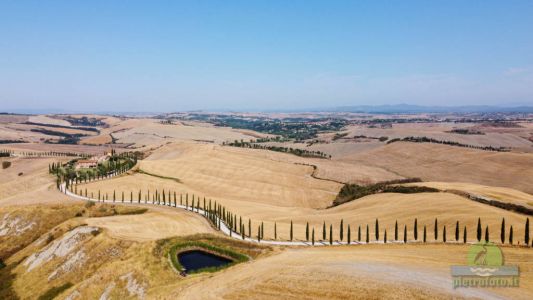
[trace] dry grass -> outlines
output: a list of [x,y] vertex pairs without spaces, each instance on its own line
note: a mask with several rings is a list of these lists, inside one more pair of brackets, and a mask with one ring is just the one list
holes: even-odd
[[111,217],[92,218],[84,219],[88,225],[107,229],[110,236],[121,239],[135,241],[144,241],[157,240],[170,237],[190,235],[192,233],[213,233],[214,231],[205,219],[195,214],[182,211],[171,211],[167,209],[158,209],[150,212],[138,215],[110,216]]
[[456,182],[423,182],[421,183],[413,183],[407,185],[426,186],[436,188],[440,190],[456,190],[461,191],[478,196],[487,197],[487,198],[497,200],[502,202],[515,204],[527,207],[533,209],[532,202],[533,204],[533,195],[528,194],[523,192],[508,188],[496,187],[466,183]]
[[280,254],[247,264],[240,265],[216,274],[211,279],[198,282],[184,290],[170,294],[180,299],[240,299],[244,298],[265,299],[423,299],[476,298],[487,299],[505,297],[527,299],[533,295],[533,254],[528,249],[504,248],[506,264],[519,266],[521,271],[521,287],[516,289],[453,289],[450,274],[450,265],[465,265],[468,246],[442,245],[412,246],[397,245],[375,246],[365,246],[287,250]]
[[533,153],[518,153],[492,152],[442,145],[400,142],[396,142],[367,152],[347,156],[341,160],[348,163],[367,165],[382,168],[406,177],[419,177],[426,181],[436,181],[465,182],[491,186],[507,187],[533,194]]
[[[478,216],[482,220],[483,228],[488,225],[494,241],[499,234],[500,222],[504,216],[508,225],[514,225],[515,243],[523,238],[524,216],[469,200],[453,194],[445,193],[399,194],[381,194],[369,196],[331,209],[323,209],[330,204],[341,185],[333,182],[318,180],[310,177],[311,168],[273,160],[246,149],[223,148],[212,145],[183,144],[175,146],[166,146],[157,151],[147,160],[141,162],[141,167],[152,173],[181,179],[182,183],[147,175],[137,174],[80,186],[79,191],[86,188],[96,194],[98,190],[111,195],[115,189],[118,196],[123,190],[128,198],[131,190],[136,198],[140,188],[145,195],[147,188],[153,193],[155,189],[175,192],[179,195],[187,193],[216,201],[243,218],[246,226],[248,218],[252,219],[252,233],[256,233],[260,221],[265,223],[265,238],[272,239],[274,235],[274,222],[277,222],[278,239],[289,239],[289,222],[294,221],[294,234],[296,239],[305,239],[305,223],[316,229],[316,239],[321,239],[323,222],[333,225],[335,239],[337,239],[341,219],[352,227],[352,239],[356,239],[356,228],[361,225],[363,229],[369,224],[373,241],[374,223],[377,217],[381,223],[380,236],[383,237],[383,230],[387,228],[389,240],[393,238],[394,221],[398,221],[402,230],[405,223],[408,227],[409,237],[412,237],[414,219],[418,218],[419,237],[421,238],[423,226],[428,225],[428,237],[432,237],[433,220],[438,217],[441,231],[444,224],[448,228],[448,241],[452,239],[456,221],[460,221],[462,237],[462,227],[466,225],[470,239],[474,239]],[[289,155],[270,152],[270,155]]]

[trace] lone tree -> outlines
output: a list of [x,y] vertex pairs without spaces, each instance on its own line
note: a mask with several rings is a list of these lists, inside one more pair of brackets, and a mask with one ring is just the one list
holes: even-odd
[[459,221],[456,221],[455,236],[455,241],[457,242],[459,239]]
[[526,219],[525,228],[525,237],[524,239],[525,245],[529,245],[529,239],[530,241],[529,232],[529,218]]
[[480,218],[478,218],[477,231],[477,238],[478,242],[480,242],[482,237],[482,230],[481,225]]
[[274,239],[277,240],[277,224],[275,221],[274,228]]
[[418,239],[418,233],[417,222],[417,218],[415,218],[414,225],[414,238],[416,242]]
[[423,242],[426,243],[427,238],[427,234],[426,225],[424,225],[423,234]]
[[343,241],[344,233],[343,223],[343,219],[341,219],[340,226],[339,235],[340,241]]
[[290,241],[294,240],[293,239],[293,223],[291,219],[290,228]]
[[501,229],[500,237],[502,245],[503,244],[505,243],[505,218],[502,218]]
[[333,234],[332,229],[332,225],[330,224],[329,240],[331,246],[333,243],[333,236],[332,238]]
[[396,219],[395,225],[394,238],[396,242],[398,239],[398,223]]
[[351,231],[350,226],[348,223],[347,230],[347,244],[350,244],[351,242]]
[[509,244],[511,244],[512,246],[513,242],[513,227],[511,224],[510,228],[509,237]]
[[378,219],[376,219],[375,224],[375,238],[377,242],[379,239],[379,223]]
[[485,242],[489,242],[489,230],[488,226],[486,226],[485,233]]
[[437,240],[438,238],[438,222],[437,218],[435,218],[434,227],[434,239]]

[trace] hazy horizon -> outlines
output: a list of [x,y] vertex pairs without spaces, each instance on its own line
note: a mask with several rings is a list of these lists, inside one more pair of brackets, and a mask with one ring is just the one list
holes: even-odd
[[265,3],[231,2],[177,3],[164,1],[115,3],[99,1],[80,3],[61,1],[45,3],[35,1],[19,2],[13,1],[0,3],[0,111],[59,110],[71,112],[157,112],[202,110],[249,111],[279,110],[283,111],[366,105],[470,106],[475,105],[504,106],[533,106],[533,5],[527,1],[476,4],[453,1],[438,3],[415,1],[397,3],[305,2],[269,2]]

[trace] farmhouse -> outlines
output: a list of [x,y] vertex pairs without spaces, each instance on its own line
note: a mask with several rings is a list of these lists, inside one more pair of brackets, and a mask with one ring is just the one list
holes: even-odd
[[76,170],[84,168],[93,168],[97,167],[98,163],[98,160],[92,159],[88,159],[90,160],[79,160],[76,164]]

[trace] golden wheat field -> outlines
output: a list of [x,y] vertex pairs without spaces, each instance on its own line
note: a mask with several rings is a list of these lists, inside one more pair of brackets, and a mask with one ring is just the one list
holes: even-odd
[[513,225],[516,237],[522,237],[525,219],[523,215],[472,201],[466,198],[450,193],[392,194],[380,194],[368,196],[333,208],[328,208],[341,185],[332,181],[316,179],[310,176],[313,168],[292,163],[262,158],[254,153],[262,150],[232,149],[211,145],[186,143],[166,146],[154,152],[150,158],[139,163],[139,169],[152,175],[135,173],[108,180],[78,185],[77,191],[95,195],[99,192],[111,199],[114,191],[119,202],[123,191],[127,202],[131,195],[137,200],[140,189],[143,201],[148,191],[153,194],[155,190],[176,193],[178,201],[187,194],[190,202],[193,195],[203,203],[204,198],[220,203],[232,212],[243,218],[244,225],[251,218],[253,234],[260,223],[264,222],[266,239],[274,237],[274,222],[277,227],[277,238],[288,240],[290,223],[294,222],[294,235],[296,239],[304,240],[306,223],[316,230],[316,237],[321,239],[324,221],[328,228],[331,223],[336,237],[338,233],[340,220],[351,227],[353,240],[357,227],[362,226],[363,237],[368,224],[374,240],[374,223],[377,218],[380,224],[380,237],[387,228],[389,240],[393,237],[394,224],[397,220],[401,230],[407,224],[408,236],[412,237],[414,219],[418,218],[418,230],[421,238],[423,226],[427,225],[428,237],[432,237],[434,220],[438,219],[440,241],[442,237],[443,225],[447,227],[449,241],[453,237],[457,220],[459,221],[461,236],[465,225],[470,239],[474,239],[478,217],[482,220],[483,230],[487,225],[494,236],[499,233],[501,220],[505,218],[508,225]]

